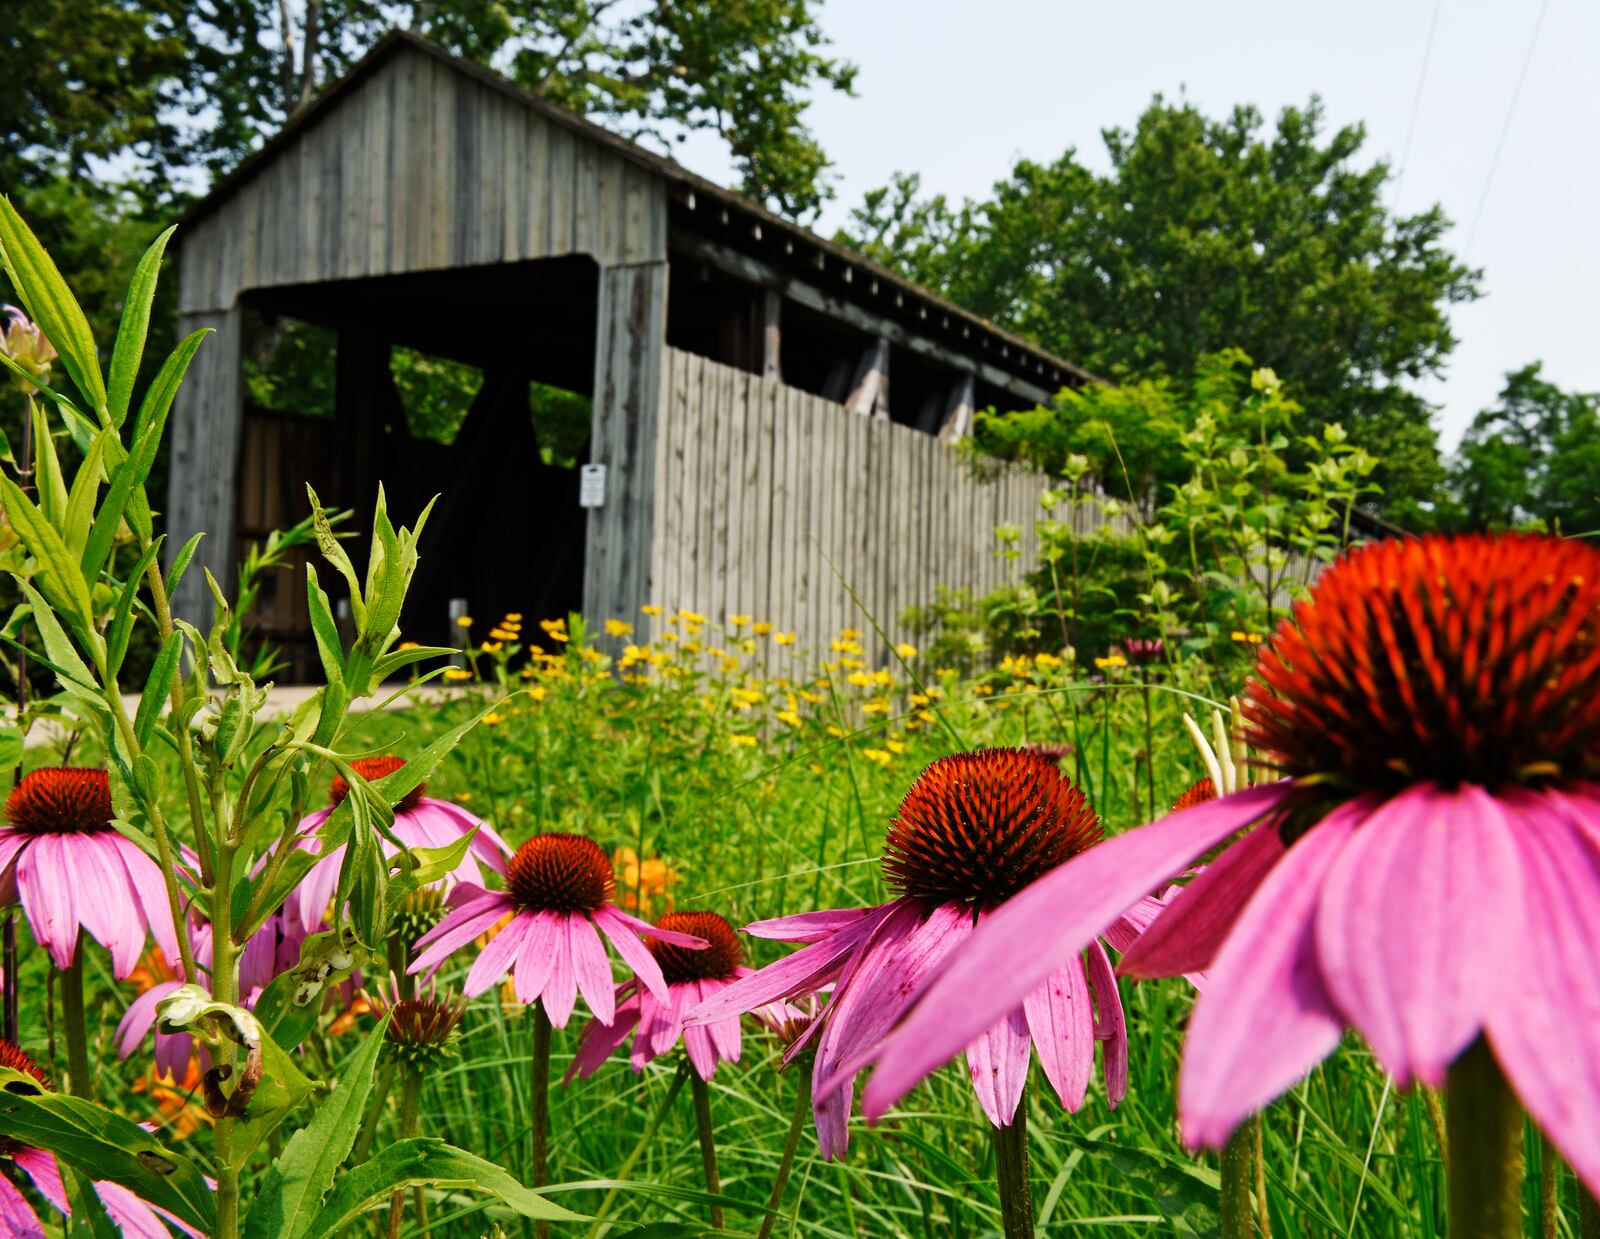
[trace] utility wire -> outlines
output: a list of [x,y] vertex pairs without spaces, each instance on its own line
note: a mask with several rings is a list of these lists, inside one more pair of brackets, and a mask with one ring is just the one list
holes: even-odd
[[1391,202],[1391,214],[1398,208],[1404,177],[1408,166],[1430,61],[1443,0],[1435,0],[1426,38],[1403,149],[1396,176],[1394,190]]
[[1550,0],[1542,1],[1529,42],[1508,106],[1505,118],[1477,205],[1461,256],[1461,262],[1465,264],[1477,233],[1510,129],[1517,104],[1528,73],[1544,20],[1550,6]]

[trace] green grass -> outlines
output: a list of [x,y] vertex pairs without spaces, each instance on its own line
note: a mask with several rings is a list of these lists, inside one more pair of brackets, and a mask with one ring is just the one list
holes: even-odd
[[[990,677],[988,695],[946,676],[938,716],[917,719],[910,683],[860,691],[836,671],[821,685],[807,676],[801,728],[774,721],[789,696],[781,665],[624,686],[574,657],[537,702],[522,697],[466,740],[431,787],[493,821],[513,844],[542,829],[581,830],[605,846],[664,858],[679,875],[671,890],[678,908],[710,908],[737,922],[814,908],[861,905],[887,898],[876,859],[887,819],[923,763],[958,746],[1073,741],[1110,833],[1144,821],[1144,709],[1131,680],[1109,690],[1035,668],[1025,677]],[[1041,1233],[1104,1236],[1214,1234],[1216,1159],[1189,1157],[1176,1138],[1174,1091],[1191,989],[1177,980],[1124,986],[1132,1064],[1128,1099],[1109,1113],[1098,1076],[1080,1113],[1063,1114],[1037,1070],[1029,1094],[1035,1200]],[[1423,1099],[1391,1090],[1360,1042],[1351,1039],[1265,1114],[1266,1183],[1273,1237],[1434,1236],[1444,1233],[1442,1163]],[[823,1163],[807,1128],[777,1236],[907,1236],[958,1239],[996,1234],[999,1216],[988,1128],[959,1066],[942,1069],[876,1129],[853,1120],[850,1156],[839,1164]],[[486,994],[471,1005],[456,1056],[424,1084],[422,1129],[528,1175],[529,1018]],[[551,1180],[601,1183],[559,1197],[580,1212],[594,1208],[666,1091],[677,1063],[669,1057],[636,1076],[621,1055],[591,1079],[552,1089]],[[782,1147],[796,1081],[778,1070],[774,1039],[748,1027],[743,1062],[720,1069],[711,1088],[730,1231],[754,1233]],[[697,1233],[705,1215],[691,1106],[683,1091],[615,1208],[613,1235],[658,1222],[641,1236]],[[90,972],[104,1099],[159,1120],[133,1064],[111,1066],[110,1032],[133,990],[112,985],[103,953],[92,951]],[[1157,804],[1168,804],[1202,772],[1178,720],[1193,699],[1160,690],[1154,696]],[[25,1045],[60,1069],[65,1050],[51,1032],[60,1007],[23,927]],[[403,753],[426,743],[472,706],[471,702],[371,717],[359,742]],[[494,1220],[475,1200],[433,1197],[429,1234],[482,1236]],[[305,1046],[307,1072],[323,1076],[356,1049],[357,1036],[329,1034],[326,1020]],[[555,1036],[555,1072],[565,1071],[584,1017]],[[1529,1226],[1538,1215],[1538,1141],[1529,1133]],[[378,1121],[380,1144],[397,1129],[396,1089]],[[733,692],[742,685],[763,695],[760,705],[741,711]],[[750,942],[754,964],[777,957],[776,943]],[[442,978],[458,984],[469,957],[461,953]],[[203,1160],[211,1142],[197,1137],[180,1143]],[[862,714],[862,703],[889,700],[889,714]],[[1574,1207],[1571,1174],[1562,1173],[1569,1209]],[[1180,675],[1186,693],[1204,687]]]

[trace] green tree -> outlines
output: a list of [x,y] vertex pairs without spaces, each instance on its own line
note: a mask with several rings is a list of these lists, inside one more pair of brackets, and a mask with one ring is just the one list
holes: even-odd
[[691,131],[713,131],[725,141],[741,173],[744,191],[795,217],[815,212],[827,195],[827,159],[804,120],[810,92],[820,86],[849,92],[856,69],[830,55],[816,19],[817,0],[702,0],[642,7],[614,0],[402,0],[376,5],[367,0],[309,0],[297,7],[274,0],[242,0],[228,5],[193,5],[189,21],[195,37],[194,62],[186,84],[211,121],[194,154],[215,169],[232,165],[314,97],[390,28],[413,29],[464,56],[492,66],[553,101],[596,118],[630,137],[665,148]]
[[1157,96],[1133,129],[1104,131],[1110,173],[1093,172],[1071,149],[1051,164],[1020,161],[988,200],[960,203],[922,195],[915,175],[868,194],[842,239],[1087,368],[1117,380],[1187,375],[1201,356],[1235,346],[1284,377],[1316,423],[1340,423],[1385,466],[1380,475],[1390,509],[1405,511],[1434,496],[1443,475],[1427,407],[1406,384],[1438,369],[1454,346],[1447,307],[1478,295],[1477,277],[1440,244],[1448,223],[1438,207],[1402,218],[1382,201],[1389,166],[1357,163],[1366,134],[1358,124],[1326,134],[1320,102],[1283,110],[1270,133],[1257,110],[1241,106],[1221,121]]
[[1542,377],[1542,363],[1532,363],[1509,373],[1495,405],[1478,413],[1464,437],[1451,471],[1451,486],[1458,508],[1451,522],[1469,529],[1503,529],[1534,524],[1572,534],[1600,533],[1600,394],[1566,391]]

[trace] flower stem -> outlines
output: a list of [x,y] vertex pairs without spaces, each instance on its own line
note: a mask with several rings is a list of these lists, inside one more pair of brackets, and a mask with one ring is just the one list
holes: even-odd
[[1553,1145],[1541,1133],[1538,1137],[1540,1157],[1540,1222],[1539,1233],[1542,1239],[1557,1239],[1559,1230],[1560,1198],[1560,1178],[1561,1160]]
[[[705,1186],[708,1193],[720,1196],[720,1185],[708,1087],[697,1073],[691,1072],[690,1083],[703,1166]],[[710,1207],[710,1224],[715,1229],[722,1229],[724,1225],[724,1213],[721,1203],[713,1203]]]
[[[533,1026],[533,1040],[530,1100],[530,1114],[532,1157],[532,1187],[539,1188],[547,1184],[549,1097],[549,1072],[551,1052],[552,1025],[541,999],[532,1006]],[[537,1221],[534,1228],[536,1239],[549,1239],[549,1226],[547,1221]]]
[[[217,841],[217,869],[211,896],[211,920],[213,928],[213,960],[211,988],[214,1001],[230,1005],[237,1003],[237,979],[239,947],[234,943],[231,900],[234,877],[234,863],[237,847],[233,841],[219,834]],[[239,1231],[239,1166],[234,1157],[233,1140],[236,1119],[220,1116],[215,1126],[217,1228],[214,1239],[237,1239]],[[232,1051],[224,1050],[230,1059]]]
[[[399,1136],[402,1140],[415,1135],[420,1111],[421,1080],[420,1073],[409,1065],[401,1069],[404,1076],[401,1119]],[[404,1189],[397,1189],[391,1194],[387,1233],[389,1239],[399,1239],[403,1217]],[[421,1196],[418,1189],[419,1223],[426,1223],[420,1214]]]
[[1238,1127],[1229,1138],[1221,1153],[1219,1218],[1221,1239],[1254,1239],[1254,1165],[1255,1157],[1253,1125],[1248,1121]]
[[[620,1184],[625,1182],[642,1155],[653,1141],[665,1117],[692,1070],[686,1058],[680,1064],[666,1094],[637,1143],[615,1174],[615,1180]],[[612,1187],[596,1211],[586,1239],[597,1239],[604,1227],[604,1220],[617,1197],[621,1187]]]
[[72,960],[63,973],[62,992],[62,1006],[68,1057],[69,1091],[73,1096],[93,1101],[93,1085],[89,1067],[84,999],[83,967],[86,950],[85,936],[80,929]]
[[1253,1134],[1253,1154],[1255,1175],[1256,1211],[1255,1215],[1256,1223],[1261,1239],[1271,1239],[1270,1213],[1268,1200],[1264,1148],[1264,1116],[1258,1112],[1251,1123]]
[[1002,1233],[1005,1239],[1032,1239],[1035,1235],[1027,1129],[1027,1096],[1024,1088],[1013,1122],[1007,1126],[992,1127],[991,1131],[996,1157],[996,1175],[1001,1207]]
[[778,1212],[793,1166],[809,1107],[812,1079],[812,1058],[808,1055],[803,1058],[796,1073],[796,1095],[786,1139],[767,1204],[767,1210],[757,1234],[757,1239],[769,1239],[778,1218]]
[[1142,688],[1145,738],[1145,758],[1144,762],[1149,808],[1149,820],[1154,820],[1157,812],[1155,798],[1153,724],[1150,677],[1149,667],[1143,667],[1142,672]]
[[1486,1042],[1480,1037],[1450,1067],[1447,1079],[1447,1123],[1449,1146],[1450,1239],[1518,1239],[1522,1234],[1523,1114]]

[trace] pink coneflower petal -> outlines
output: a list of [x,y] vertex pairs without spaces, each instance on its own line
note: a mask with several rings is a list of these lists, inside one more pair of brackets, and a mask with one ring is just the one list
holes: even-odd
[[[597,1020],[589,1022],[582,1031],[574,1058],[563,1078],[563,1083],[569,1083],[576,1078],[589,1076],[599,1069],[616,1051],[640,1023],[640,1008],[638,994],[630,994],[615,1004],[613,1021],[605,1024]],[[632,982],[626,982],[615,991],[620,995],[632,986]],[[636,1069],[643,1069],[641,1063],[636,1065]]]
[[[1593,947],[1600,938],[1600,853],[1587,836],[1600,817],[1600,802],[1546,794],[1543,806],[1529,806],[1527,797],[1512,810],[1526,819],[1519,836],[1526,918],[1525,944],[1509,967],[1509,983],[1487,1020],[1487,1032],[1495,1057],[1525,1107],[1593,1193],[1600,1193],[1600,956]],[[1563,819],[1565,809],[1579,816],[1578,822]]]
[[4,1175],[0,1175],[0,1233],[20,1239],[46,1239],[46,1234],[37,1216],[24,1195]]
[[577,989],[573,944],[574,928],[581,918],[571,914],[562,914],[555,917],[548,931],[553,947],[550,954],[550,971],[541,998],[546,1013],[556,1028],[565,1028],[576,1003]]
[[1209,988],[1200,996],[1190,1021],[1179,1083],[1179,1103],[1187,1145],[1219,1147],[1242,1119],[1277,1096],[1339,1043],[1343,1021],[1322,983],[1316,963],[1314,928],[1316,907],[1322,881],[1371,807],[1359,800],[1339,807],[1293,845],[1257,890],[1208,973]]
[[1030,1040],[1028,1027],[1022,1009],[1010,1013],[966,1048],[966,1059],[969,1076],[981,1107],[993,1126],[1008,1126],[1013,1121],[1027,1077],[1030,1059]]
[[577,987],[595,1017],[603,1024],[611,1023],[615,1013],[615,985],[609,961],[599,934],[589,919],[581,915],[573,915],[568,926],[573,966]]
[[[130,1004],[115,1030],[114,1038],[119,1058],[126,1058],[138,1049],[155,1024],[157,1003],[182,986],[183,981],[173,980],[157,983],[137,996]],[[161,1049],[158,1044],[158,1058]]]
[[[682,1029],[684,1047],[691,1064],[701,1079],[709,1081],[715,1073],[718,1063],[718,1057],[712,1033],[713,1026],[700,1026]],[[681,1016],[700,1000],[700,987],[697,982],[680,987],[686,992],[680,999],[676,1013],[681,1024]]]
[[1214,844],[1284,805],[1296,791],[1291,783],[1283,782],[1253,788],[1176,813],[1133,832],[1103,841],[1035,882],[1003,905],[948,963],[901,1025],[884,1041],[878,1067],[862,1096],[871,1114],[881,1112],[987,1028],[995,1013],[1019,1007],[1049,976],[1077,956],[1133,902],[1151,892]]
[[139,902],[128,878],[113,835],[102,833],[60,837],[64,851],[71,851],[76,861],[72,871],[77,887],[77,902],[84,929],[107,949],[112,961],[114,976],[119,980],[126,979],[137,965],[145,946],[146,930],[140,914]]
[[426,798],[419,803],[415,812],[420,815],[425,811],[448,822],[449,840],[466,834],[476,826],[476,831],[468,851],[497,873],[504,874],[506,862],[512,851],[505,841],[490,825],[448,801]]
[[514,973],[514,992],[519,1003],[530,1004],[539,998],[548,984],[557,951],[564,942],[563,914],[551,912],[541,912],[517,919],[526,921],[526,934],[516,958]]
[[[737,1062],[741,1056],[742,1046],[742,1034],[741,1021],[736,1018],[722,1021],[717,1021],[705,1026],[718,1055],[726,1061]],[[700,999],[709,998],[727,983],[713,980],[700,981]]]
[[1042,1069],[1064,1107],[1073,1114],[1081,1107],[1093,1069],[1095,1040],[1093,1003],[1081,959],[1075,958],[1051,975],[1046,983],[1027,997],[1023,1008]]
[[461,989],[466,998],[474,998],[494,987],[510,970],[530,931],[532,918],[524,913],[515,916],[485,947],[473,961]]
[[200,1233],[162,1211],[156,1209],[129,1190],[115,1183],[100,1181],[95,1183],[94,1188],[111,1220],[120,1227],[123,1235],[139,1239],[171,1239],[171,1232],[162,1218],[167,1218],[185,1234],[198,1237]]
[[630,967],[658,1002],[668,1002],[668,988],[658,963],[638,935],[631,922],[633,918],[624,917],[612,905],[604,905],[593,914],[594,925],[605,935],[624,962]]
[[41,1195],[62,1214],[70,1213],[69,1201],[56,1160],[51,1154],[33,1147],[24,1147],[13,1154],[12,1161],[27,1173]]
[[898,905],[891,903],[870,910],[870,914],[829,939],[807,946],[720,991],[695,1011],[689,1023],[698,1025],[738,1016],[747,1010],[818,989],[836,976],[847,960]]
[[749,923],[744,927],[745,932],[753,936],[773,940],[806,943],[817,942],[862,919],[873,911],[872,907],[823,910]]
[[477,898],[456,909],[414,945],[420,952],[407,971],[414,974],[434,968],[457,949],[484,933],[514,908],[509,896],[498,893],[487,893],[481,898]]
[[692,950],[703,950],[706,946],[705,941],[693,935],[666,929],[628,914],[613,904],[609,904],[604,906],[611,919],[634,930],[638,934],[668,944]]
[[1128,1047],[1125,1018],[1115,976],[1104,947],[1098,940],[1090,943],[1086,953],[1086,974],[1095,999],[1095,1016],[1094,1031],[1096,1039],[1104,1042],[1102,1053],[1103,1074],[1107,1097],[1108,1109],[1114,1109],[1126,1095],[1128,1084]]
[[665,1001],[659,1000],[647,989],[640,999],[640,1022],[633,1049],[633,1062],[636,1070],[642,1070],[644,1065],[669,1049],[678,1036],[678,1027],[673,1014],[674,1009],[671,996]]
[[1495,799],[1469,784],[1452,793],[1424,784],[1407,789],[1372,812],[1341,853],[1323,885],[1316,921],[1316,950],[1323,983],[1348,1022],[1360,1029],[1380,1063],[1403,1089],[1417,1079],[1440,1088],[1450,1062],[1474,1040],[1520,946],[1523,896],[1518,852],[1510,826]]
[[[1117,969],[1121,974],[1144,979],[1200,972],[1209,967],[1251,895],[1285,852],[1281,831],[1270,825],[1256,827],[1227,849],[1173,896],[1158,917],[1125,951]],[[1124,949],[1113,937],[1111,945]]]
[[79,929],[79,918],[75,893],[79,886],[74,879],[77,867],[69,851],[62,846],[64,836],[48,834],[36,837],[18,860],[16,869],[19,896],[35,940],[46,947],[56,967],[64,971],[73,962]]
[[[131,888],[136,896],[155,943],[169,960],[179,959],[181,954],[177,939],[177,928],[173,919],[165,878],[159,865],[130,840],[114,833],[102,837],[111,842],[117,852]],[[185,888],[180,880],[180,899]]]

